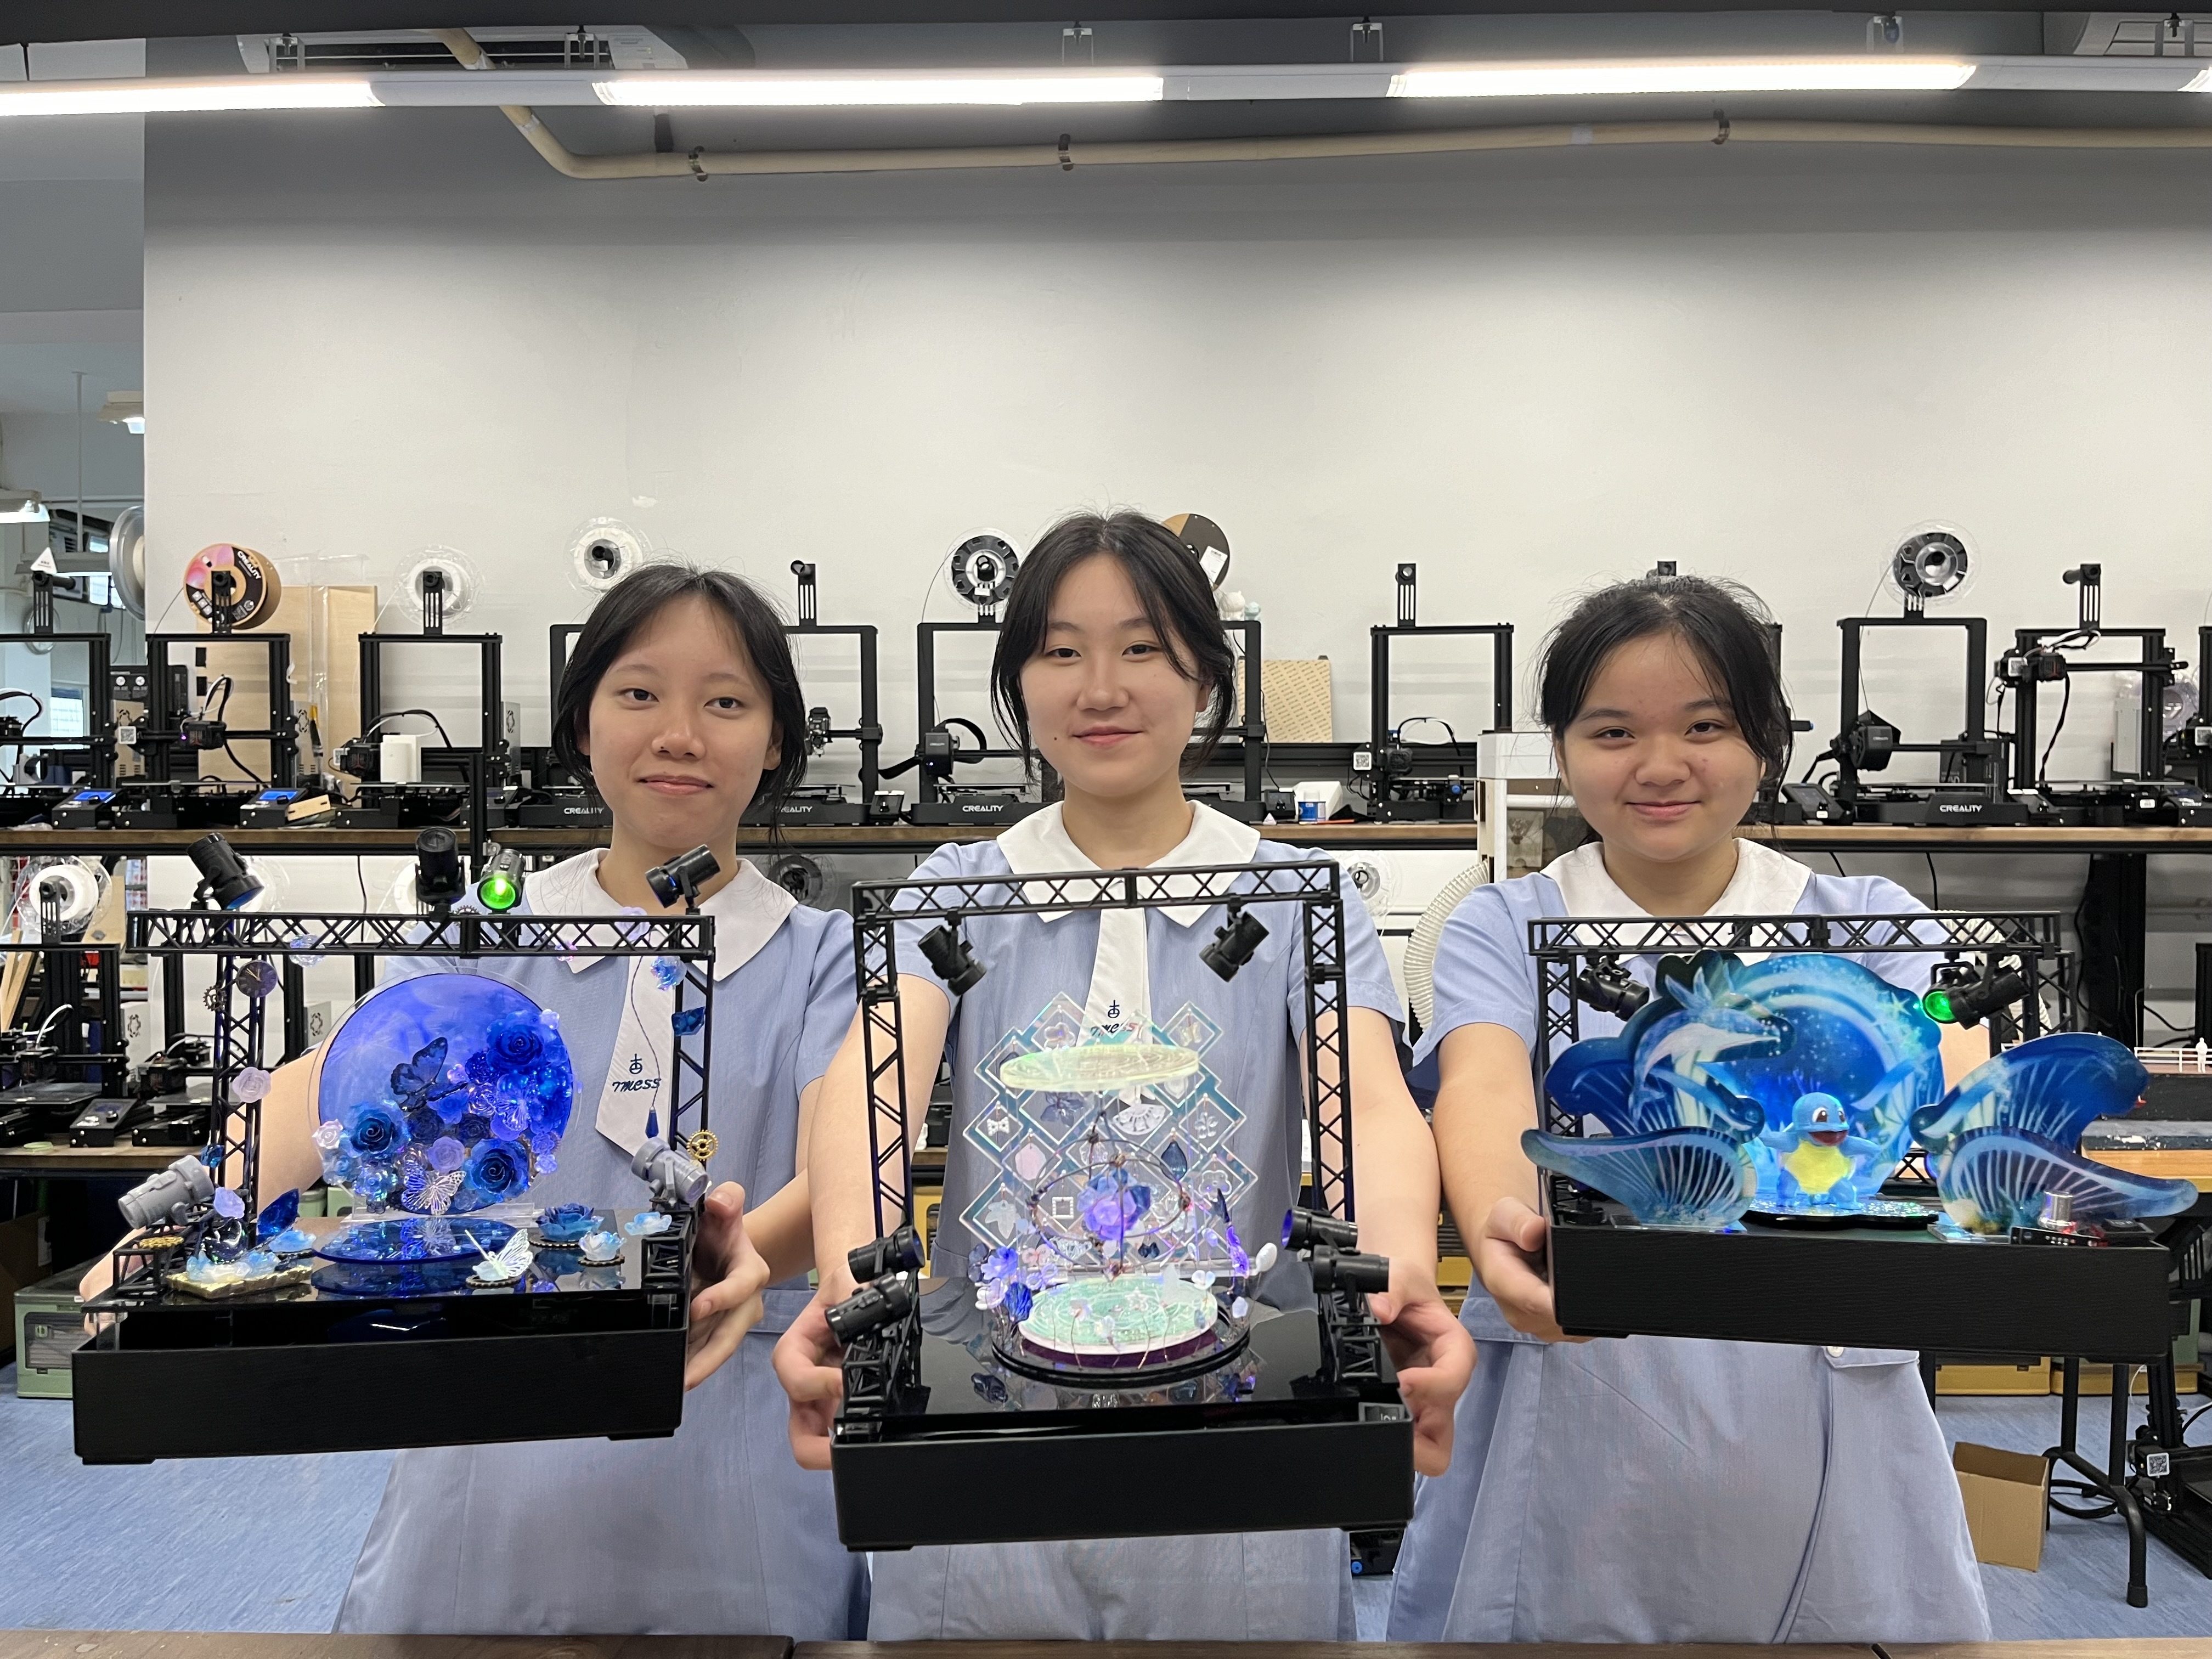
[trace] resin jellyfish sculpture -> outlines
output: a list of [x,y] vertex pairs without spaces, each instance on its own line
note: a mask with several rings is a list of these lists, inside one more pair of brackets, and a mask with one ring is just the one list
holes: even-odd
[[2106,1037],[2063,1032],[2027,1042],[1979,1066],[1940,1102],[1915,1114],[1912,1133],[1925,1149],[1948,1218],[1960,1229],[1996,1234],[2037,1223],[2046,1195],[2063,1195],[2075,1222],[2094,1224],[2178,1213],[2196,1201],[2197,1188],[2188,1181],[2148,1177],[2086,1160],[2077,1154],[2081,1135],[2089,1123],[2131,1111],[2148,1082],[2148,1072],[2131,1051]]
[[993,1346],[1010,1364],[1035,1371],[1133,1374],[1201,1364],[1231,1353],[1244,1341],[1251,1281],[1272,1266],[1278,1251],[1272,1242],[1249,1254],[1231,1220],[1230,1198],[1190,1121],[1213,1106],[1200,1086],[1203,1062],[1194,1050],[1165,1042],[1122,1042],[1041,1048],[1004,1060],[994,1073],[1002,1090],[1066,1131],[1056,1149],[1048,1135],[1028,1134],[999,1153],[999,1239],[977,1247],[969,1267],[978,1306],[990,1316]]
[[556,1167],[556,1152],[573,1107],[575,1077],[555,1016],[509,984],[480,975],[436,972],[381,987],[356,1006],[331,1039],[319,1078],[316,1139],[327,1182],[352,1190],[363,1209],[360,1218],[325,1242],[319,1255],[341,1264],[477,1262],[505,1246],[515,1231],[507,1223],[469,1213],[517,1199]]
[[2045,1193],[2069,1192],[2085,1218],[2169,1213],[2190,1202],[2190,1183],[2152,1181],[2087,1163],[2075,1154],[2086,1123],[2132,1109],[2146,1074],[2127,1049],[2109,1039],[2072,1033],[2039,1039],[1993,1057],[1946,1096],[1939,1054],[1941,1030],[1912,996],[1846,957],[1807,953],[1777,955],[1752,964],[1726,952],[1662,960],[1651,997],[1616,1036],[1583,1040],[1559,1056],[1545,1080],[1551,1099],[1569,1115],[1602,1124],[1606,1135],[1523,1134],[1531,1161],[1614,1198],[1644,1225],[1719,1230],[1753,1211],[1772,1217],[1925,1222],[1927,1212],[1879,1196],[1917,1138],[1927,1149],[1947,1211],[1961,1227],[1990,1232],[2039,1213]]

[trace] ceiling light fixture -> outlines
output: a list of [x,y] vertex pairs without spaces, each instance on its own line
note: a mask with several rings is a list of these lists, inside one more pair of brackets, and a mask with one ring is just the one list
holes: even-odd
[[1389,96],[1443,98],[1654,94],[1699,94],[1833,91],[1937,91],[1958,89],[1975,74],[1972,64],[1944,60],[1881,58],[1820,60],[1646,60],[1635,62],[1532,63],[1409,67],[1392,77]]
[[368,82],[359,78],[287,75],[166,80],[16,83],[0,87],[0,117],[373,108],[381,104]]
[[134,391],[109,392],[96,415],[100,422],[122,425],[133,434],[143,435],[145,428],[143,392]]
[[894,106],[1000,106],[1156,102],[1164,98],[1164,79],[1158,73],[1008,73],[834,76],[775,73],[726,75],[646,72],[593,82],[593,90],[606,105],[638,107],[784,107]]
[[44,502],[36,491],[0,491],[0,524],[31,524],[49,522],[50,515]]

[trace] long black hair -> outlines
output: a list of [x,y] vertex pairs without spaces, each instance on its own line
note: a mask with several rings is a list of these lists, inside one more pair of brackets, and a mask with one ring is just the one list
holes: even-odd
[[752,801],[778,806],[804,775],[806,719],[804,695],[779,613],[773,601],[747,580],[729,572],[678,563],[646,565],[603,595],[574,641],[555,700],[552,729],[554,755],[562,765],[586,782],[594,782],[582,743],[588,738],[590,707],[604,676],[642,628],[669,605],[687,599],[701,600],[726,622],[769,699],[779,758],[764,774]]
[[1754,592],[1735,582],[1692,575],[1653,575],[1605,587],[1585,597],[1548,637],[1539,666],[1540,720],[1558,744],[1580,713],[1593,679],[1614,648],[1638,639],[1669,634],[1685,641],[1719,696],[1725,702],[1767,780],[1784,775],[1792,745],[1790,710],[1776,659],[1771,613]]
[[1142,514],[1123,509],[1106,517],[1090,513],[1068,515],[1047,530],[1021,562],[1009,592],[992,667],[992,702],[1000,719],[1024,751],[1031,749],[1028,713],[1020,683],[1024,667],[1044,648],[1052,599],[1065,577],[1084,560],[1103,554],[1119,562],[1176,672],[1208,694],[1197,751],[1186,757],[1186,766],[1198,766],[1212,755],[1234,709],[1237,663],[1220,620],[1211,584],[1195,554],[1166,526]]

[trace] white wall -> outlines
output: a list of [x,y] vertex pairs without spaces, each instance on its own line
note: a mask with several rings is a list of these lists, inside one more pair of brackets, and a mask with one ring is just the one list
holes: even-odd
[[[1025,538],[1066,508],[1115,503],[1210,514],[1233,538],[1237,584],[1264,605],[1270,655],[1332,655],[1340,736],[1364,729],[1365,628],[1391,616],[1393,563],[1419,561],[1425,620],[1514,620],[1523,657],[1577,590],[1667,558],[1751,582],[1785,622],[1791,689],[1825,741],[1837,710],[1836,617],[1860,612],[1899,532],[1935,517],[1965,525],[1983,559],[1970,604],[1997,632],[2072,618],[2063,568],[2102,560],[2108,622],[2165,623],[2189,657],[2208,607],[2212,341],[2193,325],[2212,297],[2211,158],[1710,147],[1168,170],[592,185],[553,176],[490,112],[389,112],[357,118],[148,123],[146,307],[149,586],[164,593],[191,550],[222,537],[334,570],[391,571],[429,542],[465,549],[493,578],[477,622],[505,632],[530,739],[544,735],[543,629],[585,608],[558,562],[571,529],[595,514],[629,519],[664,545],[746,570],[787,601],[792,557],[821,563],[824,617],[882,626],[890,754],[910,744],[912,624],[961,613],[934,574],[950,546],[983,525]],[[1943,895],[2073,903],[2078,863],[1950,860]],[[2205,866],[2163,860],[2154,880],[2170,926],[2204,927]],[[1875,707],[1931,737],[1943,700],[1927,675],[1870,686]],[[2098,772],[2110,716],[2081,695],[2052,775]],[[1401,713],[1474,711],[1486,693],[1449,698],[1443,661],[1395,690]],[[636,123],[574,132],[577,148],[637,147]],[[2185,983],[2179,934],[2160,941],[2153,980]]]

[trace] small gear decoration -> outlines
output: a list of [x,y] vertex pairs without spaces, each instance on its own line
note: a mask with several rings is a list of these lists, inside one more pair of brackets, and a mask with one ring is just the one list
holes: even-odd
[[690,1156],[702,1166],[709,1163],[718,1148],[719,1142],[714,1132],[702,1129],[690,1135],[688,1145]]

